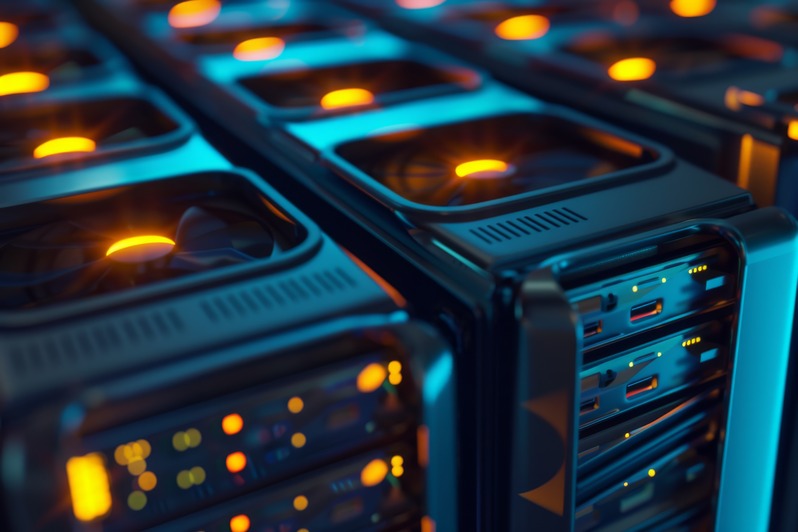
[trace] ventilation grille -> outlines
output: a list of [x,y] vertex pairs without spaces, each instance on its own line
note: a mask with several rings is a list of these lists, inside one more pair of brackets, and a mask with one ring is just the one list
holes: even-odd
[[537,233],[543,233],[588,221],[586,217],[566,207],[538,212],[534,212],[527,215],[508,218],[498,222],[483,225],[469,230],[471,234],[486,244],[493,244],[531,236]]
[[217,323],[221,321],[239,318],[291,305],[311,302],[320,297],[343,292],[356,286],[356,281],[341,268],[306,274],[275,283],[260,284],[250,288],[207,299],[201,303],[202,310],[212,322]]
[[100,326],[84,327],[74,331],[49,338],[44,341],[36,341],[14,346],[9,352],[12,370],[20,378],[32,373],[50,372],[74,367],[79,364],[107,358],[117,352],[123,352],[131,348],[152,343],[162,339],[175,338],[185,330],[185,325],[176,311],[171,309],[120,320],[116,323],[107,323]]

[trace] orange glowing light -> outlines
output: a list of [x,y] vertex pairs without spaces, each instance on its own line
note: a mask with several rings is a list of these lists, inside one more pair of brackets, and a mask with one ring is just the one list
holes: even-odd
[[273,59],[277,57],[284,51],[285,43],[282,39],[275,37],[262,37],[260,38],[254,38],[243,41],[234,47],[233,56],[240,61],[260,61]]
[[221,10],[221,3],[217,0],[187,0],[177,4],[171,8],[168,14],[168,23],[174,28],[190,28],[203,26],[211,23],[217,18]]
[[96,453],[83,456],[73,457],[68,460],[66,466],[73,511],[76,518],[81,521],[88,522],[104,515],[110,511],[112,503],[112,497],[110,491],[110,483],[103,455]]
[[239,514],[230,519],[229,523],[231,532],[247,532],[250,528],[251,523],[250,519],[247,515],[243,514]]
[[798,140],[798,120],[791,120],[788,126],[788,137],[793,140]]
[[385,461],[381,459],[374,459],[367,464],[362,470],[360,475],[361,483],[364,487],[369,487],[376,486],[384,480],[388,473],[389,468]]
[[139,263],[151,261],[165,256],[172,252],[176,244],[172,239],[157,235],[141,235],[123,239],[116,242],[110,246],[106,252],[106,256],[117,262],[128,263]]
[[19,29],[15,24],[8,22],[4,22],[0,21],[0,49],[8,46],[14,42],[17,38],[19,34]]
[[287,404],[288,409],[291,413],[296,414],[300,413],[304,407],[304,402],[299,396],[295,396],[290,398]]
[[360,392],[365,393],[369,393],[378,389],[383,383],[387,377],[388,374],[385,368],[381,365],[377,363],[371,363],[361,370],[357,378],[357,387]]
[[506,40],[532,40],[537,39],[545,35],[550,30],[550,22],[546,17],[532,14],[513,17],[503,21],[495,29],[495,34],[499,37]]
[[222,426],[223,432],[227,435],[234,435],[238,433],[242,430],[244,423],[243,418],[239,414],[235,413],[225,416],[222,420]]
[[157,483],[157,477],[154,473],[150,471],[146,471],[139,476],[138,481],[139,487],[144,491],[151,491],[156,487]]
[[671,0],[670,7],[674,14],[687,18],[699,17],[707,15],[715,9],[716,5],[716,0]]
[[323,96],[320,103],[321,107],[325,109],[334,109],[357,106],[368,105],[374,102],[374,95],[369,90],[358,88],[350,88],[332,91]]
[[233,473],[237,473],[241,471],[246,467],[247,463],[247,459],[243,452],[238,451],[228,455],[226,459],[226,466],[229,472]]
[[504,161],[493,159],[482,159],[465,162],[460,164],[455,168],[455,172],[458,177],[465,178],[465,177],[480,178],[487,177],[487,178],[500,176],[506,173],[510,170],[510,166]]
[[67,153],[92,152],[96,150],[96,144],[93,140],[83,137],[62,137],[47,141],[35,148],[33,154],[34,158],[39,159],[55,155]]
[[446,0],[396,0],[397,6],[407,9],[424,9],[438,6],[444,3]]
[[617,81],[639,81],[649,79],[656,72],[656,64],[653,60],[646,58],[638,57],[636,58],[629,58],[618,61],[609,67],[608,73],[611,78]]
[[0,96],[15,94],[40,92],[45,90],[49,87],[50,83],[48,76],[40,73],[32,72],[16,72],[0,75]]
[[309,501],[307,497],[303,495],[299,495],[294,498],[293,504],[294,508],[298,511],[304,511],[309,506]]

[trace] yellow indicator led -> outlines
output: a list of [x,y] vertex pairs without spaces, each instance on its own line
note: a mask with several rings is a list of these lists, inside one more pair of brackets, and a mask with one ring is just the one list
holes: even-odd
[[197,466],[188,470],[184,470],[179,472],[176,478],[176,481],[179,487],[183,489],[188,489],[195,485],[200,485],[205,481],[206,477],[205,470],[201,467]]
[[634,367],[634,362],[632,361],[631,360],[628,364],[628,365],[630,368]]
[[250,528],[251,524],[250,519],[247,515],[243,514],[239,514],[230,519],[229,525],[231,532],[248,532]]
[[144,262],[160,258],[172,252],[176,244],[174,240],[160,235],[141,235],[123,239],[116,242],[110,246],[106,252],[106,257],[111,257],[116,261],[129,263]]
[[371,363],[361,370],[357,378],[357,387],[360,392],[365,393],[369,393],[378,389],[383,383],[387,377],[388,374],[385,368],[381,365],[377,363]]
[[682,343],[682,347],[687,347],[701,342],[701,337],[696,337],[683,341]]
[[151,491],[156,487],[157,483],[157,478],[155,474],[150,471],[146,471],[139,476],[138,480],[138,484],[142,491]]
[[78,520],[87,522],[103,516],[110,511],[112,503],[108,473],[105,467],[105,460],[102,454],[92,453],[84,456],[70,458],[66,464],[66,468],[74,515]]
[[93,140],[83,137],[63,137],[49,140],[43,143],[35,148],[33,154],[34,158],[39,159],[55,155],[67,153],[86,153],[96,151],[96,144]]
[[143,439],[141,439],[134,442],[120,445],[115,449],[114,457],[116,462],[121,466],[126,466],[135,461],[143,460],[149,457],[151,452],[151,447],[148,441]]
[[357,106],[369,105],[374,102],[374,95],[369,90],[358,88],[349,88],[332,91],[326,94],[322,97],[320,102],[321,108],[329,110]]
[[290,398],[287,405],[289,411],[294,414],[298,414],[302,411],[304,407],[304,403],[302,399],[297,396],[293,396],[295,397]]
[[632,287],[632,291],[635,293],[638,292],[639,289],[637,285],[635,285]]
[[665,284],[667,282],[667,278],[666,277],[662,277],[661,279],[661,283]]
[[381,459],[374,459],[367,464],[362,470],[360,475],[361,483],[364,487],[370,487],[378,485],[384,480],[388,473],[389,469],[387,464]]
[[240,43],[234,48],[233,55],[238,61],[260,61],[273,59],[277,57],[284,51],[285,43],[282,39],[275,37],[262,37],[245,40]]
[[628,439],[628,437],[629,439],[631,435],[628,431],[626,434],[625,432],[624,438]]
[[402,456],[398,455],[396,455],[391,458],[391,465],[394,466],[401,466],[404,464],[404,460]]
[[200,445],[202,438],[201,433],[195,428],[191,428],[186,431],[179,431],[173,435],[172,443],[174,448],[179,451],[185,451],[190,448],[194,448]]
[[403,456],[396,455],[391,458],[391,472],[394,477],[401,477],[404,472],[403,466],[404,462]]
[[0,21],[0,49],[8,46],[14,42],[17,38],[19,34],[19,30],[16,24],[8,22]]
[[495,29],[495,34],[499,37],[505,40],[532,40],[537,39],[545,35],[550,30],[550,22],[545,16],[531,14],[513,17],[503,21]]
[[136,490],[132,492],[128,497],[127,502],[129,508],[135,511],[142,510],[146,506],[147,502],[147,498],[146,494],[141,491]]
[[304,511],[309,506],[309,501],[307,497],[303,495],[299,495],[294,498],[293,503],[294,508],[298,511]]
[[49,79],[47,75],[35,72],[15,72],[1,75],[0,76],[0,96],[4,96],[13,94],[32,93],[44,91],[49,87],[50,83]]
[[479,159],[462,163],[456,166],[455,173],[460,178],[470,177],[475,178],[490,178],[502,176],[510,170],[510,165],[503,161],[494,159]]
[[225,461],[226,467],[230,473],[236,473],[241,472],[245,468],[247,464],[247,460],[246,455],[242,452],[238,451],[228,455]]
[[787,133],[789,138],[793,140],[798,140],[798,120],[791,120],[788,125],[788,129]]
[[609,67],[608,73],[611,78],[617,81],[639,81],[649,79],[656,72],[656,64],[653,60],[646,58],[638,57],[636,58],[629,58],[618,61]]
[[626,481],[623,483],[624,487],[628,487],[629,485],[628,481]]
[[187,0],[174,5],[170,10],[168,14],[168,23],[174,28],[188,28],[204,26],[214,21],[219,15],[221,8],[221,3],[217,0]]
[[687,18],[700,17],[710,14],[716,8],[716,0],[671,0],[670,7],[673,13],[679,16]]
[[242,416],[236,413],[225,416],[222,420],[222,426],[223,432],[227,435],[234,435],[239,433],[243,428],[244,422]]
[[402,373],[401,372],[402,368],[402,364],[398,361],[393,361],[389,362],[388,367],[389,374],[388,379],[391,385],[397,385],[401,383],[403,379]]
[[127,467],[130,474],[134,476],[140,476],[145,470],[146,472],[147,465],[146,461],[142,459],[134,459],[128,463]]
[[657,357],[662,357],[662,352],[657,352]]
[[653,468],[648,470],[648,476],[652,478],[655,477],[656,473],[655,468],[654,470]]
[[298,432],[291,436],[291,443],[293,447],[298,448],[303,448],[306,443],[306,436],[302,433]]
[[708,265],[704,265],[688,269],[688,273],[692,275],[693,274],[705,271],[708,269]]

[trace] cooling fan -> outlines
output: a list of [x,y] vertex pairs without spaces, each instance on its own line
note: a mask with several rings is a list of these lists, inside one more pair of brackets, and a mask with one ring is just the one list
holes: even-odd
[[17,222],[0,230],[0,303],[6,309],[26,309],[120,291],[168,279],[249,262],[268,260],[295,246],[301,238],[298,226],[255,191],[255,200],[244,196],[253,191],[237,190],[221,184],[219,190],[203,190],[184,181],[181,187],[164,187],[158,184],[137,185],[58,199],[8,210],[6,218]]
[[253,76],[239,80],[239,84],[274,108],[323,114],[340,113],[392,103],[409,98],[442,94],[474,88],[479,82],[479,77],[475,72],[463,67],[440,68],[416,61],[406,60],[382,60],[315,68],[308,68]]
[[85,159],[94,153],[100,155],[126,148],[151,146],[154,142],[162,142],[179,131],[180,124],[149,100],[137,97],[118,97],[99,100],[81,100],[40,103],[0,110],[0,122],[5,125],[0,131],[0,172],[44,164]]
[[636,143],[552,115],[514,114],[374,137],[345,144],[336,149],[338,154],[372,179],[411,202],[440,207],[458,207],[506,198],[533,191],[564,185],[614,172],[651,161],[654,155]]

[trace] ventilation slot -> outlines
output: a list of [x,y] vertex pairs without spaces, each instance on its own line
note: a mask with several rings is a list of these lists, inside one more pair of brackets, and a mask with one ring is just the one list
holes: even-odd
[[41,373],[68,369],[79,363],[103,357],[110,357],[123,352],[126,345],[136,345],[155,342],[160,339],[178,334],[184,329],[184,324],[174,310],[169,310],[142,315],[134,319],[124,320],[117,325],[111,324],[84,328],[37,342],[31,342],[16,346],[10,352],[11,364],[16,376],[22,377],[32,373]]
[[489,244],[499,243],[567,227],[586,221],[586,217],[570,209],[562,207],[546,211],[536,212],[514,218],[508,218],[492,224],[486,224],[469,230],[469,232],[483,242]]
[[339,268],[291,278],[283,281],[255,286],[244,291],[232,292],[203,301],[200,305],[206,316],[213,322],[218,322],[234,319],[280,308],[310,302],[320,298],[345,291],[356,286],[356,281],[343,270]]

